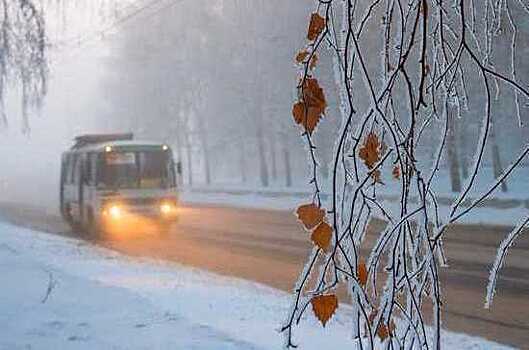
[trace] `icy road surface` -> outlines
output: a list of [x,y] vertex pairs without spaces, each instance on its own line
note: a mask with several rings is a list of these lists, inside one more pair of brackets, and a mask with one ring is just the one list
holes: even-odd
[[[191,205],[183,208],[180,222],[166,238],[149,235],[128,236],[96,243],[129,256],[153,258],[201,268],[225,275],[238,277],[262,283],[286,291],[291,289],[311,247],[308,236],[301,228],[290,211],[277,211],[197,205]],[[529,235],[525,235],[512,249],[500,277],[497,296],[491,311],[483,309],[488,272],[498,244],[510,229],[499,227],[461,226],[449,232],[445,244],[451,267],[442,271],[442,276],[446,301],[443,324],[447,329],[479,336],[506,344],[526,348],[529,342]],[[17,205],[0,205],[0,215],[11,221],[40,230],[74,236],[55,213],[40,209]],[[369,240],[380,230],[380,225],[374,225]],[[271,326],[275,327],[283,319],[281,314]],[[145,275],[146,282],[153,277]],[[255,300],[257,306],[263,301]]]
[[[0,349],[222,349],[280,349],[282,342],[277,330],[289,305],[289,297],[286,293],[254,283],[221,276],[176,264],[159,263],[143,259],[126,257],[112,251],[94,246],[83,241],[41,233],[0,222],[0,272],[3,282],[0,291]],[[349,308],[343,305],[324,330],[309,312],[297,334],[302,349],[337,349],[350,347],[348,314]],[[444,349],[483,349],[499,350],[508,348],[482,339],[446,332],[444,339]]]

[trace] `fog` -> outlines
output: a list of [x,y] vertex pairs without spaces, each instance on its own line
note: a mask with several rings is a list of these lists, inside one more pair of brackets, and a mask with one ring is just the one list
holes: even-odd
[[[45,11],[50,30],[50,64],[49,89],[43,108],[30,117],[30,133],[22,133],[18,89],[15,85],[7,98],[9,125],[1,131],[0,156],[3,162],[0,172],[3,200],[30,202],[57,208],[60,155],[71,145],[72,139],[78,134],[132,131],[140,139],[154,139],[172,144],[176,158],[184,164],[183,186],[298,187],[306,186],[308,169],[306,150],[300,137],[301,131],[292,123],[291,106],[296,97],[296,71],[292,59],[304,42],[307,20],[311,11],[311,1],[190,0],[158,2],[152,6],[130,1],[86,1],[66,6],[61,2],[48,1]],[[326,90],[329,108],[317,135],[319,160],[324,170],[329,161],[335,134],[341,122],[331,57],[323,51],[318,70],[319,79]],[[504,167],[514,156],[513,151],[527,140],[527,127],[518,130],[514,111],[503,109],[502,126],[496,130],[496,137],[502,140],[500,152]],[[479,114],[459,130],[456,139],[463,169],[471,155],[481,121]],[[433,134],[428,158],[433,151],[436,138]]]

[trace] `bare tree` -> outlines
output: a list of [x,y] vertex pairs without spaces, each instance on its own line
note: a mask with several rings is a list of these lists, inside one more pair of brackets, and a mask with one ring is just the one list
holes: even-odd
[[[469,194],[474,188],[483,163],[492,123],[497,118],[492,109],[494,99],[518,105],[512,118],[521,120],[520,113],[528,113],[522,107],[529,97],[529,92],[519,73],[517,45],[527,41],[527,36],[520,32],[517,20],[528,20],[529,6],[525,1],[402,0],[319,0],[310,20],[306,46],[296,56],[301,68],[297,100],[293,109],[294,119],[304,131],[303,138],[307,144],[312,171],[313,201],[297,208],[298,217],[312,236],[315,245],[295,287],[292,305],[283,329],[287,347],[294,347],[293,332],[310,304],[324,325],[338,307],[337,287],[346,286],[352,307],[353,343],[359,349],[387,348],[414,349],[439,349],[441,345],[442,291],[439,271],[446,261],[442,242],[448,227],[470,213],[476,206],[493,193],[529,153],[529,146],[519,151],[514,161],[484,193],[470,201]],[[322,177],[315,154],[317,145],[313,136],[327,106],[325,95],[313,71],[314,58],[326,45],[335,55],[335,64],[343,121],[335,146],[330,183],[330,200],[321,197]],[[445,155],[455,144],[454,120],[468,122],[471,115],[481,116],[481,128],[469,174],[446,216],[441,215],[434,186]],[[510,246],[522,233],[529,220],[525,217],[502,244],[493,269],[487,294],[487,307],[492,299],[497,273]],[[368,256],[363,256],[360,248],[364,246],[369,224],[374,214],[385,219],[387,226],[378,236]],[[400,204],[395,210],[378,199],[377,190],[390,181],[396,181],[400,189]],[[508,50],[495,50],[504,38],[495,34],[504,26],[511,28]],[[428,139],[439,140],[433,162],[425,160]],[[433,313],[433,333],[427,331],[425,310],[429,303]],[[501,88],[514,91],[512,101],[498,92]],[[500,58],[507,62],[507,67],[499,65]],[[456,161],[458,155],[454,152],[449,161]]]
[[48,71],[45,26],[43,14],[31,0],[1,0],[0,5],[0,121],[6,126],[8,122],[5,107],[5,98],[9,84],[20,84],[21,88],[22,120],[22,131],[29,131],[29,115],[33,107],[40,108],[47,89],[47,75]]

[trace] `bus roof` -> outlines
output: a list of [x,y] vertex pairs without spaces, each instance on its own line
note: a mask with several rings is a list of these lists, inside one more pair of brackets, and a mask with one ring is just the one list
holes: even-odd
[[74,138],[74,144],[71,149],[75,149],[83,147],[88,145],[106,142],[116,141],[131,140],[135,139],[133,133],[129,132],[130,133],[117,133],[95,134],[86,134],[80,135]]
[[149,141],[133,140],[119,140],[115,141],[111,141],[98,143],[94,143],[72,149],[65,153],[74,153],[97,152],[102,152],[106,151],[106,148],[109,147],[119,150],[127,151],[141,151],[161,149],[168,146],[162,143],[158,142]]

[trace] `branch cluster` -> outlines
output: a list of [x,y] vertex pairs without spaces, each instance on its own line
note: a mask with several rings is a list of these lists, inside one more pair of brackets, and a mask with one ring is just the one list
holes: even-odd
[[[521,101],[528,101],[529,92],[517,71],[519,32],[514,10],[527,19],[528,6],[521,0],[464,1],[460,0],[372,0],[367,2],[352,0],[319,0],[316,12],[325,19],[325,27],[307,47],[309,56],[300,72],[302,82],[312,77],[310,62],[322,44],[327,44],[335,59],[343,123],[335,146],[330,201],[322,204],[318,179],[318,163],[314,156],[315,145],[310,132],[305,132],[312,166],[315,204],[327,206],[334,235],[331,250],[314,248],[295,288],[294,302],[284,327],[287,347],[294,347],[293,330],[314,297],[334,292],[341,285],[346,285],[352,308],[354,342],[358,348],[374,348],[379,341],[389,348],[422,349],[439,349],[441,345],[441,314],[443,301],[439,270],[446,263],[442,240],[448,226],[468,214],[495,190],[528,155],[529,148],[522,150],[516,160],[488,190],[463,209],[463,204],[475,186],[494,118],[492,104],[510,98],[499,93],[502,88],[510,89],[516,105],[516,117],[520,122],[524,111]],[[482,115],[482,127],[468,180],[445,218],[441,215],[434,186],[455,118],[462,119],[470,113]],[[393,181],[399,181],[400,199],[398,209],[388,208],[377,198],[377,189],[384,185],[384,169],[392,169]],[[509,247],[528,222],[526,218],[500,246],[487,299],[492,299],[497,272]],[[425,162],[420,155],[426,135],[437,135],[438,145],[433,162]],[[381,233],[372,232],[369,225],[374,215],[385,217],[387,225]],[[425,318],[429,304],[433,310],[433,334],[426,331]],[[364,285],[360,272],[365,260],[369,282]],[[367,235],[377,235],[374,246],[367,246]],[[506,43],[507,50],[496,52],[498,45]],[[298,86],[302,97],[305,87],[303,83]],[[510,32],[510,39],[499,33]]]

